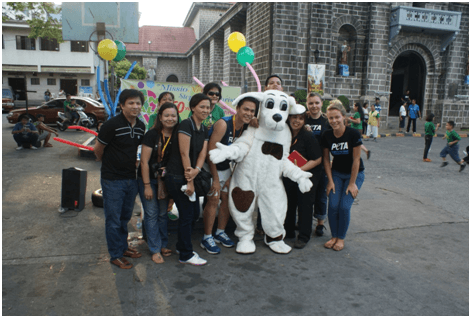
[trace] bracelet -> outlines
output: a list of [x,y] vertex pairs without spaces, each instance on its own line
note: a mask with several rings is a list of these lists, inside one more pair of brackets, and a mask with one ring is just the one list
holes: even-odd
[[198,171],[201,172],[202,171],[200,167],[196,166],[196,169],[200,170]]

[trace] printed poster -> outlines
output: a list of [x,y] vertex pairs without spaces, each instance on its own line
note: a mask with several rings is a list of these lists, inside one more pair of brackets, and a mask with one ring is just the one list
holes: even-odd
[[[173,93],[175,97],[174,103],[176,104],[180,116],[182,120],[187,118],[190,112],[189,103],[191,97],[195,94],[202,93],[203,89],[199,85],[195,84],[172,83],[164,82],[157,82],[144,80],[128,79],[127,80],[121,79],[121,83],[122,89],[136,89],[141,91],[145,97],[145,102],[141,110],[140,118],[146,125],[149,120],[149,116],[154,113],[157,108],[159,94],[166,91]],[[228,87],[222,86],[222,99],[226,104],[234,109],[232,103],[241,93],[241,87]],[[226,116],[231,116],[231,112],[225,109],[224,110]],[[223,109],[224,106],[218,105]]]
[[308,94],[312,92],[315,92],[324,95],[325,83],[325,65],[323,64],[308,64],[307,78]]

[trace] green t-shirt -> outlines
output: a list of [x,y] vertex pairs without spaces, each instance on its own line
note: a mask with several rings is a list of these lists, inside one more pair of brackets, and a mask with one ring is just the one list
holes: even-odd
[[68,100],[64,101],[64,112],[69,112],[70,110],[66,107],[69,106],[71,105],[71,101],[66,101]]
[[[207,118],[202,122],[203,125],[207,127],[211,127],[217,121],[221,118],[225,116],[223,109],[216,104],[214,108]],[[192,116],[192,112],[191,111],[188,117],[190,117]]]
[[425,135],[434,136],[435,134],[435,125],[431,122],[426,122],[425,125]]
[[[351,126],[351,127],[355,129],[362,130],[362,122],[360,119],[360,123],[356,124],[358,123],[353,123],[352,121]],[[354,119],[360,118],[361,120],[360,114],[359,112],[355,112],[355,114],[353,116]]]
[[446,131],[446,138],[448,143],[458,140],[462,139],[461,138],[458,133],[457,133],[453,130],[451,131]]

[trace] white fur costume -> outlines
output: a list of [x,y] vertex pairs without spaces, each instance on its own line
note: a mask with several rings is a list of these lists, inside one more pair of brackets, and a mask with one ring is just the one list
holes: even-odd
[[312,184],[309,178],[313,175],[303,171],[292,163],[288,158],[292,139],[290,130],[286,123],[289,114],[300,114],[305,112],[305,108],[301,105],[297,105],[294,99],[281,91],[269,90],[265,92],[252,92],[241,95],[233,101],[233,105],[237,105],[239,101],[249,96],[259,100],[259,128],[249,127],[230,147],[217,142],[217,148],[210,151],[210,158],[214,164],[230,159],[238,162],[230,183],[229,194],[229,206],[231,215],[237,225],[235,234],[239,239],[236,250],[239,253],[255,253],[255,244],[253,240],[255,229],[254,215],[258,205],[261,214],[262,226],[266,235],[264,242],[276,253],[287,253],[291,251],[291,247],[284,243],[285,230],[283,226],[287,210],[287,198],[282,180],[282,175],[298,183],[302,193],[311,190]]

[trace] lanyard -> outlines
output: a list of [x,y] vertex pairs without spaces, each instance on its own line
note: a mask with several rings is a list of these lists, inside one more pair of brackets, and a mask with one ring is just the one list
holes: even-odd
[[295,145],[296,144],[298,139],[296,138],[294,142],[292,143],[291,147]]
[[[166,142],[162,150],[162,154],[164,157],[164,153],[167,146],[168,145],[171,138],[171,135]],[[164,136],[162,133],[163,140],[164,142]]]
[[[234,133],[233,142],[234,142],[236,138],[236,130],[235,119],[236,115],[234,115],[233,118],[233,135]],[[241,137],[241,136],[243,132],[243,128],[241,128],[241,131],[239,135],[238,134],[238,138]]]

